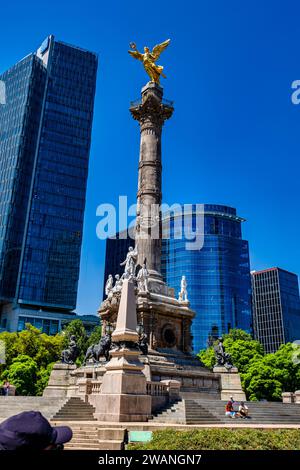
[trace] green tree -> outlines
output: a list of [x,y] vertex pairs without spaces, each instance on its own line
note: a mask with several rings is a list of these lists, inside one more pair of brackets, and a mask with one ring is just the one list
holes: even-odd
[[38,397],[42,395],[45,388],[48,384],[50,376],[54,363],[51,363],[46,366],[48,367],[43,367],[38,370],[37,376],[37,380],[35,389],[35,393]]
[[264,351],[262,345],[257,341],[252,339],[251,335],[241,330],[237,329],[235,330],[231,330],[228,334],[224,335],[224,346],[227,352],[231,355],[233,363],[238,369],[242,375],[248,368],[250,364],[254,361],[258,360],[264,356]]
[[[0,334],[0,340],[5,341],[6,351],[6,363],[0,366],[0,378],[3,382],[11,371],[10,367],[18,357],[23,356],[30,357],[35,363],[37,367],[37,374],[35,379],[37,388],[31,387],[25,390],[26,394],[33,394],[34,391],[40,395],[43,391],[42,387],[47,385],[46,376],[50,374],[49,364],[57,362],[60,358],[65,339],[63,335],[59,334],[52,336],[47,335],[30,324],[26,324],[26,329],[18,333],[14,333],[4,332]],[[19,387],[16,392],[21,393],[21,387]],[[14,370],[17,368],[14,365]]]
[[[252,361],[262,357],[264,353],[262,345],[259,342],[252,339],[251,335],[239,329],[233,329],[228,333],[223,336],[225,350],[231,355],[234,365],[238,368],[240,373],[245,372]],[[218,344],[218,340],[216,340],[213,346],[199,352],[198,357],[205,366],[212,369],[215,364],[214,346]]]
[[102,328],[99,324],[99,326],[95,326],[90,335],[87,341],[87,347],[91,346],[91,345],[99,343],[102,333]]
[[16,393],[19,395],[35,395],[37,375],[38,371],[38,367],[35,361],[30,356],[24,355],[18,355],[12,362],[10,366],[2,373],[2,380],[7,380],[16,387]]
[[197,356],[204,366],[212,370],[216,362],[214,350],[212,345],[210,348],[204,349],[199,352]]

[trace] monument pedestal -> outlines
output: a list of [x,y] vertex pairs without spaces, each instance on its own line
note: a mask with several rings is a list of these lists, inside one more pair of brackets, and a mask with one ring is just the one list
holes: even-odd
[[235,401],[246,401],[246,397],[244,392],[242,389],[240,377],[237,367],[233,367],[229,370],[222,366],[215,366],[213,370],[215,374],[219,375],[220,379],[221,393],[221,400],[229,400],[232,395]]
[[76,383],[76,379],[72,373],[77,367],[75,364],[73,365],[62,363],[56,363],[53,367],[49,380],[48,384],[43,393],[43,397],[69,397],[76,393],[75,392],[77,388]]
[[103,377],[101,392],[93,403],[96,409],[95,416],[99,421],[125,422],[140,421],[146,421],[151,414],[151,396],[146,394],[146,378],[142,371],[143,366],[138,359],[139,351],[123,348],[112,352],[112,358],[107,367],[107,371]]
[[151,396],[147,395],[146,376],[142,371],[144,366],[139,359],[140,352],[137,346],[138,341],[135,291],[133,282],[125,279],[123,284],[116,328],[112,335],[112,342],[116,344],[116,349],[111,351],[112,358],[106,366],[106,373],[104,374],[100,393],[94,403],[96,409],[95,416],[99,421],[125,422],[140,421],[146,421],[151,414]]

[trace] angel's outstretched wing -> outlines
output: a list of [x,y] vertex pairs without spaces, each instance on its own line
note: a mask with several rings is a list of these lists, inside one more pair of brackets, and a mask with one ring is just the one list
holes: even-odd
[[137,51],[133,51],[129,50],[128,53],[133,57],[138,60],[143,61],[143,54],[141,54],[141,53]]
[[157,45],[153,48],[152,53],[151,53],[154,58],[155,61],[159,58],[160,54],[166,49],[170,42],[170,38],[162,43]]

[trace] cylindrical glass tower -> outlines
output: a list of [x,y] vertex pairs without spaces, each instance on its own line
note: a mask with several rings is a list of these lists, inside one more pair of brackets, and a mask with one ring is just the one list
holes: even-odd
[[[206,347],[209,341],[227,332],[232,328],[240,328],[251,332],[251,286],[248,242],[242,239],[241,223],[245,220],[236,215],[236,209],[227,206],[206,204],[201,206],[192,205],[192,215],[186,224],[185,217],[180,213],[183,237],[176,239],[174,235],[179,226],[176,213],[172,215],[167,222],[163,217],[163,237],[165,231],[165,237],[162,243],[162,274],[166,283],[170,286],[175,288],[175,292],[179,292],[181,277],[185,274],[188,285],[188,296],[191,308],[197,312],[192,324],[193,344],[194,354]],[[185,242],[190,242],[188,230],[195,232],[197,223],[196,215],[204,217],[204,224],[200,224],[204,237],[204,243],[202,248],[197,250],[188,250]],[[198,207],[202,207],[200,215]]]

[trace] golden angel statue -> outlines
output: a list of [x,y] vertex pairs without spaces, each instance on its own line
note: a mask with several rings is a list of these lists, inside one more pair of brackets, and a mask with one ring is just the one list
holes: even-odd
[[170,38],[162,43],[155,46],[151,52],[148,47],[144,47],[144,54],[138,52],[137,48],[135,43],[129,43],[132,50],[128,51],[131,56],[143,62],[144,67],[152,82],[159,84],[160,82],[160,76],[167,77],[163,73],[163,66],[157,65],[155,63],[159,58],[161,53],[166,49],[170,42]]

